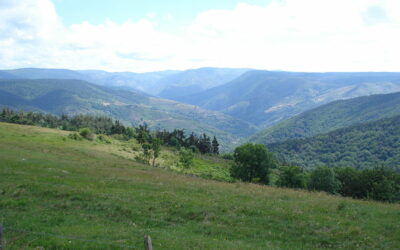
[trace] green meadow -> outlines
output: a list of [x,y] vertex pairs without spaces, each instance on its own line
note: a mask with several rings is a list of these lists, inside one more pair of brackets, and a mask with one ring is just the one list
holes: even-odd
[[164,148],[157,162],[158,167],[153,167],[136,162],[135,157],[138,153],[138,145],[133,141],[124,142],[109,137],[109,144],[103,141],[72,140],[68,136],[71,132],[28,126],[0,123],[0,222],[3,226],[6,249],[127,249],[132,248],[143,249],[143,235],[151,235],[154,249],[318,249],[322,248],[371,249],[398,249],[400,245],[400,205],[350,199],[318,192],[301,191],[231,181],[229,174],[229,162],[218,158],[203,156],[195,156],[193,168],[186,170],[180,170],[174,149]]

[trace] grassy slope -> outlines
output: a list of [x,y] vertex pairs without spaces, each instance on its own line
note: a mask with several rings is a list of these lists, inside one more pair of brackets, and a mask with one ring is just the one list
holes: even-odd
[[177,174],[168,170],[140,165],[127,158],[130,154],[119,145],[65,139],[68,132],[32,127],[0,123],[0,223],[10,228],[5,234],[10,249],[19,248],[31,249],[40,246],[49,249],[94,249],[117,248],[114,246],[12,231],[11,228],[28,230],[109,242],[115,244],[133,245],[142,250],[143,235],[148,233],[152,236],[155,249],[254,249],[301,248],[308,249],[325,247],[366,248],[397,248],[400,243],[400,209],[399,205],[354,200],[332,196],[321,193],[312,193],[247,184],[218,182]]

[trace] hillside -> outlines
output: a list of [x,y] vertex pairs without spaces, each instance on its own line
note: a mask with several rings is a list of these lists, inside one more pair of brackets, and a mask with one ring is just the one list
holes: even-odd
[[336,129],[342,128],[359,123],[371,121],[393,116],[400,115],[400,92],[397,93],[378,95],[365,96],[344,100],[335,101],[330,103],[305,112],[259,132],[255,135],[251,137],[250,141],[265,144],[269,144],[290,139],[309,137],[315,135],[332,131]]
[[220,111],[240,119],[245,120],[259,126],[268,127],[280,121],[321,105],[340,99],[346,99],[373,94],[382,94],[400,91],[400,73],[375,73],[371,72],[361,73],[310,73],[290,72],[268,71],[249,71],[236,79],[226,84],[192,95],[177,100],[202,107],[208,109]]
[[247,123],[218,112],[205,110],[194,106],[157,98],[138,92],[114,90],[78,80],[46,79],[31,80],[27,79],[15,79],[13,80],[0,80],[0,106],[26,110],[41,111],[57,114],[78,114],[82,113],[111,116],[128,124],[136,124],[147,122],[152,128],[165,129],[183,128],[188,132],[204,133],[217,136],[220,140],[225,150],[240,142],[240,138],[248,136],[256,131],[255,127]]
[[60,249],[108,249],[143,248],[143,235],[148,234],[152,237],[154,247],[165,249],[186,249],[190,248],[213,249],[288,249],[301,248],[305,249],[326,248],[375,248],[396,249],[399,244],[399,205],[356,200],[319,193],[276,188],[251,184],[218,182],[183,175],[159,168],[153,168],[133,162],[129,148],[113,140],[111,144],[94,141],[76,141],[68,138],[68,132],[34,127],[0,123],[0,222],[5,228],[4,235],[9,249],[31,248]]
[[340,129],[324,134],[317,135],[313,137],[301,139],[294,139],[267,145],[280,161],[309,168],[317,166],[349,166],[359,168],[365,168],[379,166],[388,166],[400,171],[400,116],[396,116],[391,118],[386,118],[366,123],[363,123]]

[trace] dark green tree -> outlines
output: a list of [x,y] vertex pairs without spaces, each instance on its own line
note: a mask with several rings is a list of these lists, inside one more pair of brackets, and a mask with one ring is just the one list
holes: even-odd
[[137,140],[139,144],[144,144],[150,142],[150,132],[147,124],[145,123],[142,125],[138,125],[140,126],[136,128],[136,140]]
[[343,168],[335,168],[334,170],[336,174],[336,176],[340,183],[340,188],[338,191],[341,195],[346,196],[348,196],[356,198],[361,198],[365,197],[365,192],[363,189],[363,185],[361,177],[361,171],[351,167],[347,167]]
[[276,184],[279,186],[283,187],[296,188],[304,188],[305,186],[305,176],[303,171],[300,167],[294,166],[290,166],[286,167],[282,167]]
[[215,154],[219,154],[219,144],[216,137],[214,135],[212,142],[212,153]]
[[310,175],[309,184],[308,182],[308,187],[310,190],[314,190],[323,191],[331,193],[336,193],[339,191],[340,187],[340,183],[338,179],[337,180],[336,175],[333,169],[328,167],[318,167],[312,171]]
[[155,167],[155,160],[159,157],[161,149],[161,139],[157,138],[156,138],[152,140],[151,148],[153,157],[152,162],[152,166]]
[[269,172],[271,168],[275,168],[276,164],[274,159],[272,153],[268,152],[265,146],[261,144],[256,144],[248,143],[238,147],[234,151],[234,163],[231,169],[231,176],[246,182],[259,182],[265,184],[269,184]]

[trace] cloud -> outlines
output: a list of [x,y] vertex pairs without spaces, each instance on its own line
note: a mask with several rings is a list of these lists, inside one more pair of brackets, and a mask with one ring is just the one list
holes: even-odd
[[229,67],[246,67],[302,71],[399,71],[397,60],[400,56],[400,51],[396,48],[400,42],[400,19],[398,15],[400,4],[398,0],[337,0],[333,1],[303,0],[272,1],[263,6],[240,3],[234,9],[224,10],[210,10],[199,14],[192,23],[184,25],[174,33],[161,31],[157,23],[165,20],[154,13],[150,15],[144,13],[143,19],[134,21],[128,20],[123,23],[117,23],[112,20],[96,25],[84,22],[68,26],[63,25],[50,0],[8,0],[0,2],[0,68],[35,67],[53,67],[79,69],[101,69],[113,71],[147,71],[167,69],[180,69],[206,66]]

